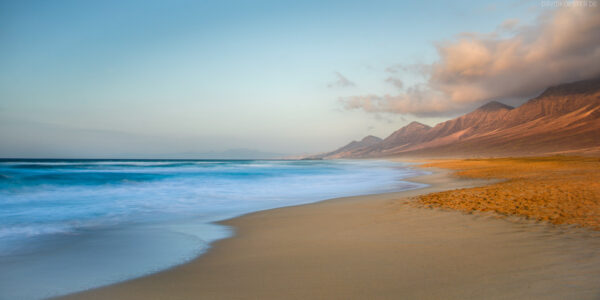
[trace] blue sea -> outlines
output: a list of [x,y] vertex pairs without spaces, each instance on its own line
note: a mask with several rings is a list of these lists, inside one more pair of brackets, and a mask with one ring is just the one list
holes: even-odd
[[310,161],[276,160],[0,160],[0,299],[38,299],[70,293],[117,282],[153,273],[191,260],[206,251],[211,242],[234,235],[233,229],[214,222],[256,211],[313,202],[336,197],[397,191],[418,188],[421,184],[404,181],[409,177],[423,174],[403,164],[386,161],[360,160]]

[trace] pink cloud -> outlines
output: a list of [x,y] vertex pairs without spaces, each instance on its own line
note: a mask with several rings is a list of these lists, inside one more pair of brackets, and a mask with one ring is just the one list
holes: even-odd
[[[600,75],[600,13],[600,7],[565,7],[543,13],[532,26],[518,26],[517,20],[508,20],[499,26],[500,30],[513,32],[508,38],[496,32],[485,34],[461,34],[454,40],[438,43],[436,47],[440,59],[426,68],[420,68],[428,71],[427,80],[424,85],[407,88],[405,92],[395,95],[373,95],[349,97],[340,99],[347,109],[362,109],[368,112],[388,112],[419,115],[441,115],[493,100],[512,99],[523,99],[534,95],[549,86],[571,81],[586,79]],[[400,71],[402,67],[390,67],[388,71]]]

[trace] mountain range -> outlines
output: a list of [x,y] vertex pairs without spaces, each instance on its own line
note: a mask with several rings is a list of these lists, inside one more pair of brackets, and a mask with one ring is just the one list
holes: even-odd
[[368,158],[398,156],[423,157],[490,157],[524,155],[575,154],[591,154],[600,153],[600,76],[599,78],[563,84],[548,88],[538,96],[515,108],[496,101],[490,102],[465,115],[438,124],[433,127],[417,122],[413,122],[399,129],[383,140],[370,135],[359,141],[355,141],[334,151],[311,156],[311,158],[331,159],[338,158]]

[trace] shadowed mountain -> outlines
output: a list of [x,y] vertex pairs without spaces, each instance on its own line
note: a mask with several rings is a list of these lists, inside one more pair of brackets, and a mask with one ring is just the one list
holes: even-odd
[[433,127],[414,122],[400,129],[382,141],[367,147],[344,152],[335,157],[321,156],[327,158],[349,157],[356,158],[395,156],[412,156],[461,157],[484,156],[531,155],[563,153],[600,153],[600,78],[559,85],[549,88],[537,97],[516,108],[494,101],[486,104],[469,113],[454,119],[440,123]]
[[415,121],[396,131],[380,142],[356,150],[352,152],[352,155],[359,156],[369,156],[384,155],[401,151],[405,148],[423,141],[424,135],[432,128],[429,126]]
[[331,152],[321,154],[309,157],[310,159],[317,158],[315,159],[322,158],[338,158],[351,157],[357,152],[370,146],[380,143],[383,139],[370,135],[364,138],[360,141],[353,141],[346,145]]

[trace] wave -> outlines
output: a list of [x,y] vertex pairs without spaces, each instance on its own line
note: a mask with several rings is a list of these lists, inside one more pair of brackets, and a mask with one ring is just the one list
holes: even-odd
[[19,298],[36,299],[78,291],[133,278],[174,266],[199,255],[214,241],[230,235],[230,230],[213,222],[259,210],[306,203],[343,196],[393,191],[415,188],[421,185],[402,181],[405,177],[415,175],[415,171],[390,162],[364,161],[140,161],[3,161],[0,166],[0,202],[0,260],[7,263],[0,270],[0,298],[15,299]]
[[33,237],[41,235],[54,234],[58,234],[73,233],[73,227],[66,225],[55,224],[51,225],[47,224],[34,224],[32,225],[12,226],[0,228],[0,239],[12,239],[22,237]]
[[[2,162],[3,174],[11,174],[0,181],[0,227],[4,228],[0,233],[0,242],[7,236],[21,236],[26,239],[41,235],[66,233],[75,231],[80,228],[139,222],[150,222],[161,219],[174,219],[190,216],[234,215],[269,208],[305,203],[334,197],[411,188],[416,184],[397,181],[412,174],[408,169],[397,169],[388,162],[353,162],[259,161],[142,161],[70,162],[43,162],[42,165],[62,166],[58,168],[12,168],[9,162]],[[49,230],[43,229],[37,224],[44,224]],[[16,163],[21,166],[26,165],[23,161]],[[37,167],[41,163],[29,162]]]

